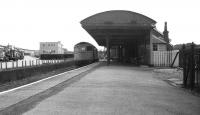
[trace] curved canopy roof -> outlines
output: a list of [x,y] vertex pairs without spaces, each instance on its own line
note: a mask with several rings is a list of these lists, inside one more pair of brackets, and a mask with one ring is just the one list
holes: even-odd
[[81,21],[81,24],[84,29],[96,40],[99,45],[101,45],[105,46],[105,39],[107,35],[113,36],[116,38],[120,36],[120,39],[128,36],[129,39],[135,38],[132,36],[140,35],[155,27],[156,21],[148,17],[138,13],[130,11],[118,10],[111,10],[113,11],[108,11],[96,14],[89,17]]
[[95,47],[95,46],[88,42],[80,42],[74,45],[76,46],[73,47],[81,46],[82,45],[86,45],[84,44],[89,45]]
[[152,26],[156,24],[156,21],[148,17],[141,14],[129,11],[118,10],[114,10],[112,11],[108,11],[96,14],[89,17],[81,21],[82,26],[107,26],[105,25],[112,26],[130,26],[139,25],[143,26],[152,25]]

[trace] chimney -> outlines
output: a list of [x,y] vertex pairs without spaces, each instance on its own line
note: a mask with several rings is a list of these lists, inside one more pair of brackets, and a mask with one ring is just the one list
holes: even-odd
[[163,30],[164,39],[168,44],[169,42],[169,36],[168,35],[169,31],[167,29],[167,22],[165,22],[164,31]]

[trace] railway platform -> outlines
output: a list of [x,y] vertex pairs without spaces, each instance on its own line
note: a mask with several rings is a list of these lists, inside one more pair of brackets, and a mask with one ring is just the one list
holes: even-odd
[[[54,88],[64,84],[61,83],[63,82],[67,82],[79,75],[85,74],[94,68],[99,65],[99,63],[96,63],[86,66],[73,70],[69,71],[56,75],[40,80],[23,86],[12,89],[6,91],[0,92],[0,103],[1,101],[0,108],[0,114],[5,113],[17,115],[15,114],[21,114],[21,112],[18,112],[11,110],[10,109],[10,107],[13,108],[22,102],[23,102],[28,99],[28,100],[33,98],[34,96],[42,94],[48,92],[49,95],[50,93],[50,92],[55,90]],[[10,111],[8,113],[7,111],[5,112],[8,108]]]
[[[1,106],[0,107],[0,114],[10,114],[41,115],[53,115],[57,114],[66,115],[199,115],[200,111],[200,97],[195,96],[177,88],[170,85],[160,79],[157,79],[152,71],[152,68],[144,67],[136,67],[128,65],[112,64],[107,67],[105,63],[97,64],[97,63],[79,70],[80,73],[74,72],[60,75],[51,79],[45,80],[37,84],[6,93],[0,95]],[[69,74],[77,74],[70,80],[66,80]],[[81,70],[85,72],[81,74]],[[54,87],[49,85],[54,84]]]

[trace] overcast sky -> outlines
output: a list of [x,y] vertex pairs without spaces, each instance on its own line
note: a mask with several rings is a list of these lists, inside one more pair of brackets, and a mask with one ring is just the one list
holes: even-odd
[[3,45],[11,44],[22,48],[38,50],[39,48],[39,42],[54,41],[61,41],[65,47],[69,50],[73,50],[73,46],[77,43],[82,41],[86,41],[98,46],[91,36],[80,26],[80,21],[94,14],[106,11],[113,10],[127,10],[143,14],[157,21],[156,27],[159,31],[163,31],[164,27],[164,22],[167,21],[168,23],[169,36],[172,40],[171,44],[177,44],[181,43],[194,42],[200,44],[200,2],[197,0],[0,0],[0,44]]

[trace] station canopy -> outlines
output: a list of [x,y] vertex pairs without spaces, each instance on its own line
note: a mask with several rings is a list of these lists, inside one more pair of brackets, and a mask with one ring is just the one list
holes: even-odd
[[155,27],[156,21],[148,17],[141,14],[130,11],[116,10],[112,11],[108,11],[96,14],[89,17],[81,21],[81,24],[84,29],[91,35],[100,46],[106,46],[106,40],[108,37],[111,41],[110,40],[111,45],[122,45],[127,41],[144,38],[145,35],[149,34],[149,31],[153,28]]

